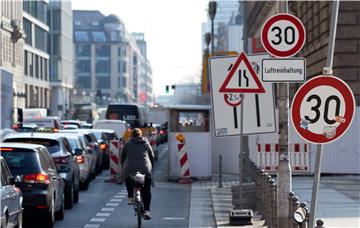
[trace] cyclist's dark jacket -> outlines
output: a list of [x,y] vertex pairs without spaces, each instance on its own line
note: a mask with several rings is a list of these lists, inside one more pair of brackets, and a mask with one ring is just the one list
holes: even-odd
[[129,141],[125,143],[123,147],[121,156],[122,172],[122,178],[125,179],[129,175],[139,172],[150,175],[152,172],[152,168],[154,161],[154,154],[151,146],[146,138],[140,137],[132,137]]

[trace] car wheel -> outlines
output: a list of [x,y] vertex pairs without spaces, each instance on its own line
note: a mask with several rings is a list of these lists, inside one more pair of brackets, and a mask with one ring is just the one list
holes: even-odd
[[63,220],[64,218],[65,211],[64,204],[64,199],[65,197],[63,193],[62,195],[62,202],[60,208],[60,210],[56,212],[55,216],[57,220]]
[[65,208],[67,209],[71,209],[73,207],[73,203],[74,199],[73,200],[74,192],[73,185],[71,185],[69,190],[65,193]]
[[18,217],[18,222],[16,226],[14,227],[17,228],[22,228],[23,226],[23,210],[21,210]]
[[91,174],[89,174],[86,180],[84,181],[86,182],[80,183],[80,189],[83,190],[87,190],[89,186],[91,179]]
[[77,185],[76,186],[75,182],[73,182],[74,185],[73,190],[74,188],[73,192],[74,196],[73,197],[73,202],[76,203],[79,201],[79,181]]
[[45,227],[48,228],[52,228],[55,222],[55,204],[54,200],[56,199],[53,198],[50,206],[50,210],[47,214],[45,220]]

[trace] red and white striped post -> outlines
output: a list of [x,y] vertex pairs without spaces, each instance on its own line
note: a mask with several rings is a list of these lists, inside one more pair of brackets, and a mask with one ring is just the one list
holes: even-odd
[[109,182],[118,183],[120,180],[120,142],[117,140],[111,140],[110,145],[110,155],[109,153],[110,159],[110,178],[105,181]]
[[182,184],[191,184],[192,182],[191,178],[189,177],[191,176],[189,162],[187,153],[185,145],[186,145],[184,134],[178,133],[176,135],[176,139],[178,140],[177,148],[178,146],[178,154],[181,172],[181,177],[179,181],[178,182]]

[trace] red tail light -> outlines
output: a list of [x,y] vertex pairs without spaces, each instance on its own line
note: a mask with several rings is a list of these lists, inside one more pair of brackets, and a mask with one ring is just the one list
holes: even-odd
[[160,133],[161,135],[165,133],[164,132],[163,130],[160,130]]
[[41,183],[48,184],[50,183],[49,176],[47,174],[43,173],[38,173],[40,174],[33,174],[25,175],[24,178],[24,182],[27,183]]
[[103,144],[101,144],[99,145],[101,150],[105,150],[107,146],[104,142]]
[[68,155],[69,156],[59,157],[54,157],[53,159],[55,163],[60,164],[68,164],[69,160],[70,160],[70,156]]
[[131,128],[128,128],[127,130],[130,134],[131,132]]
[[59,129],[55,128],[53,129],[54,133],[58,133],[59,131]]
[[0,148],[0,151],[13,151],[13,148]]
[[84,164],[85,163],[85,159],[83,155],[78,155],[80,156],[76,156],[76,160],[78,164]]

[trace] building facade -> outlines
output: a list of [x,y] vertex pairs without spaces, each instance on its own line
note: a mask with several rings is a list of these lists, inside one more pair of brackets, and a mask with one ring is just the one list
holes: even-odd
[[48,46],[49,25],[48,27],[48,1],[44,0],[40,0],[38,1],[23,1],[23,25],[26,37],[25,38],[24,53],[23,51],[24,60],[23,81],[25,84],[25,91],[26,95],[25,104],[25,108],[45,108],[49,109],[50,99],[49,61]]
[[24,75],[24,60],[23,55],[24,51],[24,41],[23,37],[25,36],[23,29],[23,5],[22,1],[0,1],[0,16],[1,20],[0,35],[0,67],[7,71],[11,73],[13,77],[13,89],[14,101],[13,103],[15,108],[25,108],[25,99],[27,95],[25,92],[25,87],[23,75]]
[[104,16],[100,11],[92,11],[74,10],[73,15],[74,47],[74,58],[75,86],[74,93],[75,102],[80,103],[94,102],[101,106],[105,106],[110,103],[114,102],[127,103],[136,102],[141,103],[140,97],[145,97],[142,93],[146,93],[146,87],[143,86],[145,80],[144,78],[148,71],[146,70],[150,64],[146,58],[146,45],[143,45],[143,52],[139,46],[135,38],[139,38],[139,42],[145,42],[145,40],[140,40],[140,36],[133,36],[128,33],[125,28],[125,24],[115,15]]
[[49,5],[49,18],[48,18],[50,27],[48,53],[50,54],[50,69],[49,73],[51,90],[50,103],[50,114],[63,118],[67,118],[67,114],[70,108],[70,95],[72,91],[74,82],[73,59],[73,37],[71,1],[50,0]]

